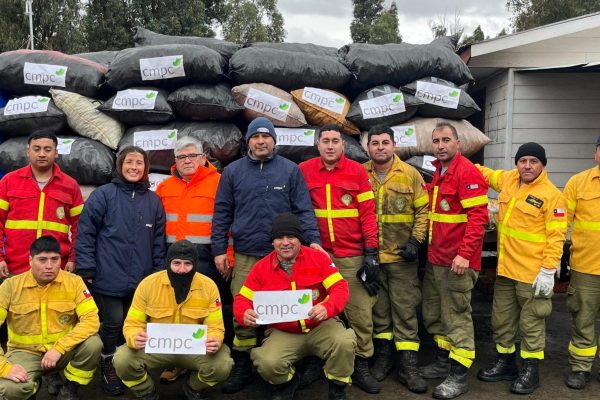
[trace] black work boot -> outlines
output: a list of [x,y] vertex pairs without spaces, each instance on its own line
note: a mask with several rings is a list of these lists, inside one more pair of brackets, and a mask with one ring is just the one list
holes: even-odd
[[441,378],[445,378],[448,376],[450,369],[449,351],[436,347],[436,356],[435,360],[431,363],[425,366],[419,368],[420,375],[424,378],[429,379]]
[[428,386],[426,381],[420,375],[418,367],[418,356],[416,351],[400,351],[400,364],[398,372],[398,380],[411,391],[415,393],[423,393],[427,391]]
[[144,396],[138,397],[135,398],[138,400],[159,400],[159,396],[158,391],[156,387],[154,387],[152,392]]
[[477,378],[483,381],[490,382],[495,382],[505,380],[511,381],[517,378],[519,371],[516,362],[516,352],[509,354],[505,354],[497,353],[495,362],[485,369],[481,369],[478,371]]
[[80,385],[79,383],[66,379],[58,394],[57,400],[80,400],[77,393],[79,389]]
[[277,385],[273,385],[273,391],[272,400],[292,400],[295,393],[298,387],[299,382],[295,373],[291,380],[285,383]]
[[48,393],[53,396],[57,396],[60,390],[63,385],[63,379],[59,372],[53,372],[42,376],[42,382],[46,384]]
[[298,380],[298,390],[302,390],[308,387],[313,383],[318,380],[324,377],[323,365],[323,361],[319,358],[314,356],[308,356],[302,360],[301,364],[297,370]]
[[432,397],[438,399],[453,399],[468,391],[467,376],[468,368],[454,360],[450,360],[451,367],[450,368],[449,374],[446,379],[433,390]]
[[537,387],[539,387],[539,359],[528,358],[523,360],[523,363],[520,370],[517,379],[513,381],[510,389],[513,393],[522,394],[529,394],[534,392]]
[[235,363],[228,379],[222,384],[222,393],[231,394],[239,392],[241,390],[252,381],[253,377],[252,372],[252,362],[250,358],[250,353],[248,352],[233,351],[232,356]]
[[209,398],[205,390],[193,390],[189,384],[187,377],[186,378],[186,379],[183,383],[182,387],[184,395],[185,395],[187,400],[209,400]]
[[566,381],[566,386],[570,388],[579,390],[584,389],[587,383],[589,382],[591,374],[587,371],[571,371],[568,375]]
[[345,390],[346,386],[346,384],[342,382],[335,380],[329,380],[328,400],[346,400]]
[[371,394],[376,394],[380,392],[380,386],[377,380],[370,373],[368,364],[368,360],[356,355],[354,365],[354,371],[352,375],[352,380],[353,384],[360,388],[364,391]]
[[101,365],[102,387],[106,395],[113,396],[119,395],[124,393],[124,386],[122,382],[117,375],[114,367],[112,361],[114,356],[106,356],[102,355],[101,360]]
[[393,342],[385,339],[373,339],[374,349],[373,363],[371,369],[371,375],[379,382],[383,381],[391,372],[394,366],[392,357],[394,352],[393,347]]

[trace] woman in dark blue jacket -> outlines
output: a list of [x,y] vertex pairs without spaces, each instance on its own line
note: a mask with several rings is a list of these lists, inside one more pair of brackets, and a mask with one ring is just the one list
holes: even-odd
[[102,323],[99,334],[103,342],[101,365],[104,391],[109,395],[116,395],[124,392],[123,385],[117,376],[112,365],[112,358],[117,346],[124,342],[122,335],[123,324],[135,290],[142,279],[154,272],[164,269],[165,251],[165,230],[166,216],[160,199],[150,188],[148,177],[149,165],[147,154],[140,147],[130,146],[125,148],[118,154],[115,176],[111,183],[101,186],[92,193],[86,203],[78,223],[78,229],[76,241],[76,272],[89,282],[94,298],[99,310]]

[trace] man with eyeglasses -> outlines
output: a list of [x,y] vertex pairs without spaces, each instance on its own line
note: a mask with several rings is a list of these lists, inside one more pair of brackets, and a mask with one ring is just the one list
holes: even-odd
[[[221,294],[227,297],[220,300],[224,306],[230,306],[233,301],[229,293],[229,285],[221,276],[216,269],[211,250],[211,228],[214,209],[214,202],[220,175],[204,154],[202,143],[193,137],[181,137],[175,144],[175,165],[171,167],[172,176],[168,178],[159,185],[156,192],[161,199],[166,213],[166,234],[168,246],[177,241],[186,239],[194,244],[198,254],[197,271],[211,278],[217,285]],[[178,369],[164,370],[160,380],[165,383],[173,382],[185,371]],[[230,244],[227,250],[230,257],[234,254]]]

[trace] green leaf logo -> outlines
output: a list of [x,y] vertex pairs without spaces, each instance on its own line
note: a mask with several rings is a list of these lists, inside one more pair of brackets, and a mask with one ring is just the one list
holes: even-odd
[[145,97],[148,99],[151,99],[155,97],[156,96],[156,92],[151,92],[147,93]]
[[69,139],[66,140],[65,139],[62,143],[66,145],[67,144],[69,144],[73,142],[73,140]]
[[302,304],[306,304],[309,301],[310,297],[308,294],[304,294],[301,298],[298,299],[298,303]]
[[283,111],[287,110],[289,108],[289,104],[284,103],[280,105],[279,104],[279,109]]
[[173,66],[177,67],[181,65],[182,63],[182,59],[183,58],[179,57],[175,59],[172,63]]
[[49,98],[45,97],[41,97],[43,98],[39,98],[38,101],[38,102],[43,103],[47,103],[49,100]]
[[65,74],[66,70],[63,68],[61,68],[56,71],[55,72],[55,73],[57,76],[61,76]]
[[171,139],[175,138],[177,131],[175,130],[171,131],[168,134],[168,138]]
[[414,134],[414,130],[413,128],[409,128],[405,131],[405,135],[408,136],[412,136]]
[[342,98],[338,98],[334,101],[338,104],[340,104],[344,103],[345,100]]
[[401,101],[402,99],[402,95],[400,94],[397,95],[393,97],[393,102],[397,103]]
[[450,92],[449,95],[451,97],[457,97],[459,94],[459,92],[455,90],[454,90]]
[[314,131],[312,130],[308,130],[304,132],[304,136],[312,136],[314,133]]
[[197,339],[201,339],[204,335],[205,334],[205,330],[201,328],[199,328],[196,332],[192,334],[193,338]]

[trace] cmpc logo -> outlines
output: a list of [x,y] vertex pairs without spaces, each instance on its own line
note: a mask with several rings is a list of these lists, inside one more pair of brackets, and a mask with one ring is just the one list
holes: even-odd
[[143,59],[139,59],[140,72],[142,80],[158,80],[167,79],[185,76],[183,55],[178,55],[174,56],[167,56]]
[[40,64],[27,62],[24,64],[23,73],[24,83],[26,84],[50,86],[66,87],[66,79],[68,68],[67,66],[54,65],[50,64]]
[[26,96],[19,98],[13,99],[8,102],[4,108],[4,116],[23,114],[30,113],[37,113],[46,112],[48,109],[50,98],[41,96]]

